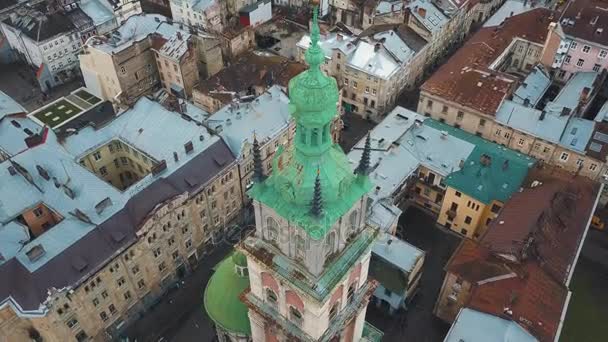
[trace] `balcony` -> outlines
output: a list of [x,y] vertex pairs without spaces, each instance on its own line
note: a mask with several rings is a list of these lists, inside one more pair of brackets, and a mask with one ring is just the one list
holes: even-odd
[[447,216],[449,220],[453,220],[457,215],[457,214],[456,210],[448,210],[447,212]]

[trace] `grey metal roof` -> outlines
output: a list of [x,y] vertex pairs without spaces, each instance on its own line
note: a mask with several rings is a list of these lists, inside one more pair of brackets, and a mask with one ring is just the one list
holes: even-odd
[[[48,231],[29,242],[15,254],[11,246],[0,245],[2,255],[16,255],[0,264],[0,302],[11,300],[19,313],[45,314],[42,305],[49,287],[62,288],[75,285],[115,255],[119,249],[133,242],[142,221],[155,206],[179,194],[196,191],[203,185],[235,162],[235,158],[224,141],[207,133],[205,128],[192,121],[183,120],[179,114],[170,112],[143,97],[131,110],[124,113],[105,126],[95,128],[88,126],[80,129],[77,134],[65,138],[60,142],[51,130],[42,145],[22,151],[0,165],[0,229],[10,225],[14,217],[24,210],[42,202],[62,215],[64,219]],[[160,160],[166,160],[167,170],[157,175],[148,175],[126,190],[120,191],[78,164],[78,155],[116,138],[123,140]],[[72,199],[51,180],[46,180],[36,170],[39,165],[61,184],[67,184],[75,195]],[[39,259],[31,261],[26,253],[39,244],[46,251]],[[29,172],[32,181],[8,169],[17,164]],[[112,201],[112,205],[101,213],[96,211],[96,205],[107,198]],[[91,223],[76,219],[71,213],[78,209],[87,216]],[[192,153],[184,153],[184,142],[193,141],[195,146]],[[179,161],[173,160],[173,151],[179,151]],[[20,240],[12,245],[21,247]],[[19,129],[11,125],[14,131]]]

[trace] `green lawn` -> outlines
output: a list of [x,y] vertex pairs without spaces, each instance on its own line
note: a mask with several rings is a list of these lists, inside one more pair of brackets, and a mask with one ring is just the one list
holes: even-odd
[[576,267],[574,276],[571,285],[572,295],[560,341],[561,342],[599,342],[608,341],[608,269],[594,262],[581,258]]
[[77,92],[76,91],[75,95],[86,101],[92,105],[93,105],[101,101],[99,98],[83,90],[81,90]]
[[47,107],[40,109],[37,113],[33,114],[36,118],[51,128],[54,128],[60,125],[67,120],[79,114],[82,110],[69,102],[63,99],[52,104]]

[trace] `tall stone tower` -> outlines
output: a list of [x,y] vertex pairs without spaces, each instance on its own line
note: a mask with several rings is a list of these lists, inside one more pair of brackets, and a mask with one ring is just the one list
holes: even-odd
[[338,94],[336,80],[321,73],[320,66],[326,59],[318,44],[320,34],[317,20],[318,6],[314,6],[311,32],[311,46],[305,54],[310,69],[292,79],[289,84],[290,110],[297,124],[295,142],[289,150],[283,150],[280,146],[273,160],[272,176],[259,177],[249,192],[255,209],[256,231],[239,245],[239,251],[246,256],[250,287],[240,297],[247,306],[251,330],[251,338],[254,342],[279,341],[361,341],[367,304],[376,284],[367,280],[371,246],[377,232],[365,224],[367,193],[372,186],[368,178],[369,158],[361,161],[355,173],[341,148],[332,141],[330,126],[336,113]]

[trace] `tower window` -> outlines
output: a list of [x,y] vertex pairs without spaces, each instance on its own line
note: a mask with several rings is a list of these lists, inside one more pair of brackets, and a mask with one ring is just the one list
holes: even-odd
[[305,257],[305,242],[304,238],[299,235],[295,235],[295,249],[296,257],[302,259],[306,258]]
[[289,311],[290,320],[295,324],[299,326],[301,326],[303,319],[302,315],[299,310],[292,306],[290,306]]
[[313,128],[311,131],[311,145],[313,146],[317,146],[319,142],[319,129],[317,128]]
[[267,239],[271,241],[276,242],[278,235],[278,223],[272,217],[268,217],[266,221],[266,231]]
[[266,290],[266,297],[267,301],[273,304],[276,304],[278,300],[278,298],[276,294],[272,289],[268,288]]

